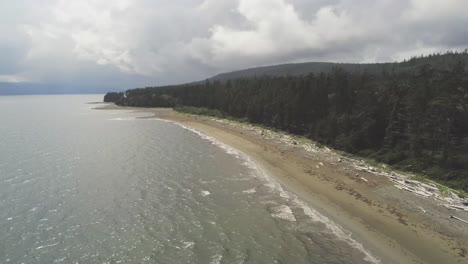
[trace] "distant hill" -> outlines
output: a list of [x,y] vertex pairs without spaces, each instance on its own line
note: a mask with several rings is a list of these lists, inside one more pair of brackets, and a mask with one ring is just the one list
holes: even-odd
[[430,65],[437,70],[443,70],[448,69],[452,65],[454,61],[462,59],[468,62],[468,57],[467,53],[448,53],[443,55],[431,55],[411,58],[410,60],[401,62],[375,63],[342,63],[320,62],[295,63],[251,68],[220,74],[208,79],[211,81],[223,81],[239,79],[246,79],[263,77],[298,76],[303,76],[311,73],[316,74],[324,73],[327,74],[339,67],[349,73],[367,73],[375,75],[379,75],[385,72],[410,72],[417,69],[423,65]]
[[238,79],[244,79],[249,78],[271,76],[269,77],[277,76],[297,76],[306,75],[312,73],[317,74],[322,73],[329,73],[335,68],[339,67],[344,69],[349,72],[380,71],[385,68],[389,68],[395,63],[373,64],[361,64],[341,63],[319,62],[310,62],[306,63],[299,63],[285,64],[261,67],[252,68],[220,74],[208,79],[213,81],[217,80],[222,81]]
[[24,82],[0,82],[0,95],[17,95],[40,94],[49,94],[54,92],[52,90],[50,86],[48,87],[44,85],[40,84]]

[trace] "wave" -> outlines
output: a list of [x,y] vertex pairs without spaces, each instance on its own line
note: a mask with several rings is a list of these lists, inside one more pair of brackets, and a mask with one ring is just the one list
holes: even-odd
[[134,117],[126,117],[124,118],[115,118],[107,119],[110,121],[129,121],[138,120]]
[[275,218],[277,218],[293,222],[296,222],[296,219],[290,207],[286,205],[282,205],[275,207],[271,210],[273,210],[272,216]]
[[183,244],[182,248],[185,249],[191,248],[196,244],[193,242],[183,242]]
[[[140,115],[129,117],[127,117],[111,118],[107,120],[114,121],[126,121],[143,120],[153,120],[153,114],[149,113],[141,112],[143,113],[137,113],[142,115]],[[132,112],[128,113],[131,114]]]
[[[268,175],[264,169],[259,166],[250,156],[235,148],[221,142],[213,137],[209,136],[198,130],[177,122],[173,121],[156,118],[152,119],[174,124],[194,133],[206,140],[219,147],[229,154],[244,161],[244,164],[255,172],[254,176],[265,181],[265,185],[274,191],[278,192],[279,196],[287,200],[292,204],[302,209],[307,216],[313,221],[323,223],[329,231],[339,239],[345,242],[352,247],[363,253],[365,256],[364,260],[373,263],[382,263],[379,259],[371,254],[363,245],[352,238],[352,233],[343,229],[342,227],[301,200],[294,194],[284,189],[281,184]],[[271,215],[274,217],[290,221],[297,221],[290,207],[286,205],[277,206],[276,211]]]
[[241,192],[249,194],[256,193],[256,188],[253,188],[246,190],[243,191]]
[[211,261],[210,264],[217,264],[221,263],[221,261],[223,257],[221,254],[216,254],[218,255],[213,256]]
[[55,243],[46,245],[43,245],[36,247],[36,250],[39,250],[47,248],[56,246],[60,244],[59,242]]

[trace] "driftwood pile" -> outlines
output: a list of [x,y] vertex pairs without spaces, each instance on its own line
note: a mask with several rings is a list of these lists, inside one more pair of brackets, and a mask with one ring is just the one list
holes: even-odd
[[[292,145],[303,148],[307,152],[312,154],[317,153],[328,154],[330,162],[338,160],[340,162],[346,160],[351,163],[357,170],[369,172],[373,174],[386,177],[393,182],[395,187],[402,190],[407,191],[426,198],[432,198],[438,200],[440,204],[451,210],[463,211],[468,212],[468,200],[461,198],[456,194],[449,190],[445,192],[440,191],[434,183],[425,183],[418,181],[409,179],[408,176],[393,172],[388,172],[366,164],[364,161],[347,158],[335,153],[326,147],[321,148],[312,143],[298,142],[294,137],[266,129],[261,128],[247,124],[236,124],[229,121],[217,119],[211,119],[225,125],[237,127],[238,126],[245,130],[250,131],[259,135],[264,138],[281,142],[288,145]],[[361,180],[367,182],[367,179],[361,177]]]
[[354,167],[359,170],[369,172],[377,175],[386,177],[393,182],[395,187],[401,190],[404,190],[426,198],[433,198],[441,202],[441,206],[442,205],[451,210],[456,210],[468,212],[468,200],[461,198],[451,190],[447,190],[446,192],[442,192],[434,183],[425,183],[418,181],[409,179],[406,175],[399,174],[394,172],[386,172],[371,166],[366,165],[362,162],[354,162]]

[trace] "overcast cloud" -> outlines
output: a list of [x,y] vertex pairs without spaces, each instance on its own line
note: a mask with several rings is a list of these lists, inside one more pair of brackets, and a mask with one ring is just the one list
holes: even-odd
[[20,82],[24,81],[60,84],[87,87],[124,89],[140,86],[180,83],[203,79],[218,73],[242,68],[280,63],[310,61],[375,62],[402,60],[410,56],[440,51],[465,49],[468,45],[468,2],[464,0],[221,0],[19,0],[12,1],[0,0],[0,81]]

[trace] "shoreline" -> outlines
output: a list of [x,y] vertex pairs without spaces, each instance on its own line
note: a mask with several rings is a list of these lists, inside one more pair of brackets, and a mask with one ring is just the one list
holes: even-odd
[[[468,225],[448,218],[448,214],[455,213],[446,208],[437,204],[435,200],[425,199],[395,187],[389,179],[367,171],[358,170],[348,159],[326,148],[313,148],[308,151],[301,147],[301,142],[287,142],[273,132],[269,130],[208,117],[178,113],[170,109],[121,107],[111,104],[96,109],[113,110],[127,110],[152,114],[143,118],[158,118],[175,122],[196,130],[240,151],[249,157],[264,170],[267,174],[306,204],[332,220],[344,229],[352,233],[352,238],[360,243],[383,263],[466,263],[468,259]],[[468,219],[468,212],[455,212],[458,217]]]

